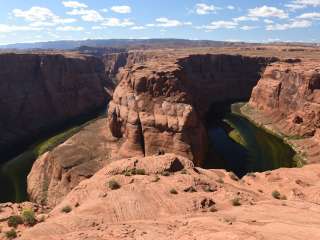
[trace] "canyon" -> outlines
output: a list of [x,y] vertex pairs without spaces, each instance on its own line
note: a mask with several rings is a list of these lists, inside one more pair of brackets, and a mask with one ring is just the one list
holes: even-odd
[[[9,230],[5,220],[14,215],[19,215],[26,206],[36,212],[38,224],[33,227],[17,226],[19,239],[104,239],[307,239],[316,239],[320,236],[317,229],[319,214],[320,139],[319,124],[320,111],[319,104],[320,74],[318,48],[307,48],[296,52],[294,47],[273,46],[255,47],[240,47],[144,50],[123,50],[103,54],[92,51],[81,52],[13,54],[1,54],[0,90],[1,94],[0,112],[8,113],[0,118],[1,146],[4,153],[9,146],[19,146],[22,141],[29,142],[43,131],[103,108],[107,109],[104,115],[85,125],[69,138],[49,149],[35,159],[27,179],[28,200],[32,202],[0,204],[0,235]],[[224,104],[230,109],[235,102],[248,102],[239,109],[239,114],[256,126],[282,140],[296,152],[300,163],[284,164],[257,173],[245,172],[241,178],[224,169],[206,169],[206,163],[218,160],[210,141],[208,130],[210,121],[217,119],[219,114],[226,114],[218,107]],[[111,188],[110,181],[118,184],[116,189]],[[65,212],[66,206],[71,212]]]

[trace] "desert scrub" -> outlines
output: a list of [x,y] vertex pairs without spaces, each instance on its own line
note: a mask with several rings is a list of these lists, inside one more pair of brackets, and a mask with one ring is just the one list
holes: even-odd
[[73,209],[69,206],[66,206],[62,208],[61,211],[61,212],[66,213],[70,213],[72,210]]
[[21,216],[15,215],[14,216],[10,216],[7,223],[9,227],[14,227],[15,229],[18,225],[23,224],[23,220]]
[[231,201],[233,206],[241,206],[241,203],[239,198],[233,198],[235,199],[231,199],[233,200]]
[[184,170],[181,170],[181,174],[187,174],[187,170],[186,169],[182,169]]
[[108,183],[110,189],[112,190],[116,190],[121,188],[121,186],[118,182],[114,180],[110,180]]
[[281,195],[279,191],[276,190],[272,192],[272,197],[276,199],[281,199]]
[[177,190],[173,188],[170,190],[171,195],[172,194],[178,194]]
[[124,173],[125,176],[140,175],[146,175],[146,173],[145,169],[138,169],[134,168],[132,169],[126,170]]
[[170,172],[168,171],[164,171],[160,174],[163,176],[170,176]]
[[14,229],[10,229],[12,230],[5,232],[5,235],[7,239],[13,239],[17,238],[17,234],[15,230]]
[[276,190],[272,192],[272,197],[279,200],[285,200],[288,198],[286,196],[281,194],[279,191]]
[[21,216],[22,216],[23,221],[25,225],[31,226],[35,225],[37,221],[36,220],[34,211],[30,209],[24,209],[22,212]]

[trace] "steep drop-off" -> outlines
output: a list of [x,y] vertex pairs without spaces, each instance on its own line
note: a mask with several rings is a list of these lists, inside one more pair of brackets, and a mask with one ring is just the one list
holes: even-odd
[[118,76],[121,81],[117,87],[112,100],[109,105],[108,124],[113,136],[122,138],[124,142],[118,152],[123,157],[151,155],[160,152],[172,152],[190,158],[198,165],[202,163],[206,156],[208,140],[207,133],[204,123],[207,111],[212,103],[226,101],[234,99],[249,99],[252,89],[260,78],[260,74],[269,62],[277,60],[272,58],[254,57],[247,57],[236,55],[216,55],[205,54],[201,55],[191,55],[174,59],[168,59],[160,61],[152,59],[143,64],[136,64],[121,71]]
[[275,132],[282,134],[292,140],[292,144],[302,151],[306,155],[306,159],[309,163],[320,161],[319,140],[320,114],[320,63],[316,60],[302,60],[288,60],[278,63],[274,63],[267,68],[257,86],[253,89],[252,96],[249,103],[243,110],[249,117]]
[[16,152],[18,144],[23,144],[34,142],[38,136],[49,130],[62,124],[69,120],[94,111],[106,105],[107,95],[103,88],[105,79],[104,66],[103,62],[98,59],[93,57],[77,56],[67,56],[56,54],[0,54],[0,110],[1,114],[0,119],[0,152],[4,160],[6,155],[10,155],[10,146]]

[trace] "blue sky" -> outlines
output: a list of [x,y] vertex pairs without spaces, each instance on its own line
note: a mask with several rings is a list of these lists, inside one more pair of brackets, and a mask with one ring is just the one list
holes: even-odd
[[271,0],[260,1],[254,0],[154,0],[86,0],[73,1],[65,0],[7,0],[1,3],[0,14],[0,44],[42,41],[123,38],[171,38],[202,39],[232,41],[265,42],[272,41],[293,41],[320,42],[320,0],[289,0],[285,1]]

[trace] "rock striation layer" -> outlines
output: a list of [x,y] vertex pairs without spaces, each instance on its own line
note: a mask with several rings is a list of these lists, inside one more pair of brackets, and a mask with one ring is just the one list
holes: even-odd
[[304,59],[289,59],[278,63],[274,63],[267,67],[262,77],[259,81],[257,85],[253,90],[251,98],[244,112],[251,118],[275,132],[280,133],[288,137],[292,144],[306,156],[306,161],[310,163],[315,162],[320,162],[319,140],[320,114],[320,62],[316,60]]
[[104,65],[99,59],[91,57],[77,56],[65,56],[57,54],[1,54],[0,57],[0,129],[1,134],[0,139],[0,151],[5,150],[14,144],[32,140],[38,135],[49,128],[61,124],[70,119],[95,111],[106,104],[107,95],[103,89],[104,75]]

